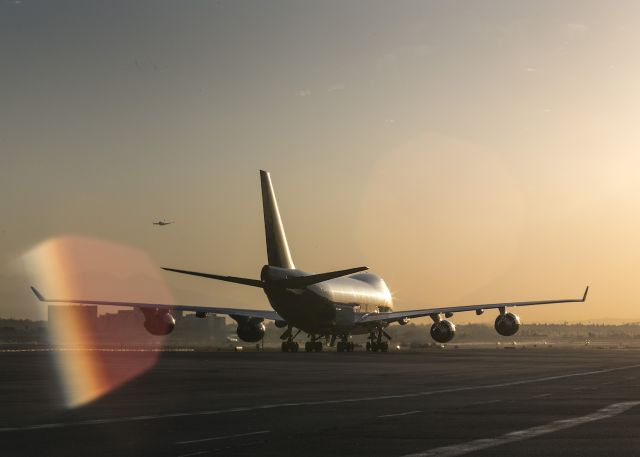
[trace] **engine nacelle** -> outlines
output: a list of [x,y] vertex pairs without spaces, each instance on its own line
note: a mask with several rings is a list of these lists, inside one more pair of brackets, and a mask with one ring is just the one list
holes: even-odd
[[260,341],[263,337],[266,329],[264,325],[261,320],[250,319],[246,321],[238,323],[237,332],[238,337],[242,340],[246,342],[256,342]]
[[158,336],[162,335],[166,335],[172,332],[176,324],[175,318],[168,312],[144,312],[145,316],[144,327],[150,334]]
[[446,343],[452,340],[455,335],[456,330],[455,325],[450,321],[446,320],[442,320],[434,323],[431,327],[430,333],[432,338],[436,341],[440,343]]
[[506,314],[498,316],[495,321],[495,329],[497,333],[503,336],[511,336],[517,333],[520,327],[520,318],[516,314],[510,313],[506,313]]

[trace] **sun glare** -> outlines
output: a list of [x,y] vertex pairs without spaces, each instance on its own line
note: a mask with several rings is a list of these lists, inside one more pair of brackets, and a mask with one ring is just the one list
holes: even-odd
[[[80,305],[53,304],[49,306],[39,303],[41,315],[48,320],[48,333],[56,363],[57,371],[66,407],[74,408],[98,399],[124,383],[144,373],[156,363],[164,338],[148,335],[142,325],[119,329],[116,342],[113,334],[101,331],[101,312],[115,313],[122,309],[120,316],[138,313],[127,308],[117,308]],[[23,258],[32,277],[32,283],[48,297],[59,299],[141,301],[171,303],[173,299],[152,261],[141,251],[107,241],[76,236],[64,236],[50,239],[38,245],[25,254]],[[117,364],[113,363],[112,351],[126,351],[131,355],[124,360],[120,357]]]

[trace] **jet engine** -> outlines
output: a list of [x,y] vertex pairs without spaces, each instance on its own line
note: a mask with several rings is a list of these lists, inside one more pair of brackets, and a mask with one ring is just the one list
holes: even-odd
[[256,342],[260,341],[263,337],[265,333],[265,325],[263,324],[261,319],[249,319],[247,320],[238,322],[237,333],[238,337],[242,340],[246,342]]
[[520,318],[515,314],[511,313],[507,313],[503,315],[498,315],[495,321],[495,329],[497,333],[503,336],[511,336],[518,332],[520,325]]
[[150,334],[159,336],[162,335],[166,335],[172,332],[175,327],[176,321],[170,312],[151,312],[143,310],[145,316],[144,327]]
[[440,343],[446,343],[452,340],[455,334],[456,329],[454,324],[450,321],[446,320],[442,320],[434,323],[431,327],[430,333],[432,338],[436,341]]

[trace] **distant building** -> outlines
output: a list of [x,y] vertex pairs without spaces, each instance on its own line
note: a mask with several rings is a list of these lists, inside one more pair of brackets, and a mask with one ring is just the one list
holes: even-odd
[[[176,327],[171,334],[164,336],[152,336],[144,327],[145,315],[138,309],[111,309],[116,311],[98,315],[98,306],[80,305],[50,305],[48,309],[49,340],[51,344],[71,346],[93,346],[104,344],[109,346],[128,347],[164,345],[193,346],[207,347],[225,345],[228,332],[224,316],[208,315],[204,318],[197,318],[194,313],[171,312],[176,320]],[[13,330],[7,329],[0,336],[6,339],[15,339]]]
[[51,327],[61,326],[61,328],[69,325],[73,323],[87,326],[91,329],[95,331],[97,322],[97,306],[91,305],[48,305],[48,326]]

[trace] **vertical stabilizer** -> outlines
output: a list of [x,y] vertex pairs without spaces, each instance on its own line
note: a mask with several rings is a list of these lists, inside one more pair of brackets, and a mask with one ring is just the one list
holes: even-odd
[[269,173],[261,169],[260,173],[265,229],[266,242],[268,258],[268,265],[293,269],[295,268],[291,257],[273,188]]

